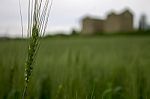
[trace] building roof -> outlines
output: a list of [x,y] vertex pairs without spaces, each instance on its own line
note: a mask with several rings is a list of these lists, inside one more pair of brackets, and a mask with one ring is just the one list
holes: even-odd
[[132,15],[132,13],[129,9],[125,9],[120,15],[128,14]]
[[102,19],[91,17],[87,16],[83,18],[82,21],[90,20],[95,21],[104,21]]

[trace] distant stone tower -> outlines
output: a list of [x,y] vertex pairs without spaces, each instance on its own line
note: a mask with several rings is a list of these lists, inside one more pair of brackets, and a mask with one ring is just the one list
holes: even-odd
[[146,15],[143,14],[140,19],[139,24],[139,30],[146,30],[147,26],[146,21]]

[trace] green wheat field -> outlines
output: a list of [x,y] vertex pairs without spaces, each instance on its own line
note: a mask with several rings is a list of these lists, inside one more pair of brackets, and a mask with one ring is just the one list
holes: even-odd
[[[27,96],[28,99],[150,99],[150,36],[112,36],[78,37],[54,37],[42,39],[40,44],[40,48],[37,54],[35,63],[33,67],[33,73],[29,84]],[[21,99],[23,91],[24,81],[24,64],[26,59],[28,40],[0,40],[0,99]]]

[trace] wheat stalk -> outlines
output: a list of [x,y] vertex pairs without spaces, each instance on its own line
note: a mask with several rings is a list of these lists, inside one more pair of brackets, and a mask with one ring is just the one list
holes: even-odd
[[29,0],[28,9],[28,29],[27,31],[29,39],[29,44],[28,48],[27,59],[25,65],[25,83],[24,90],[23,94],[22,99],[24,99],[26,95],[28,84],[32,73],[34,61],[35,61],[36,54],[40,44],[39,45],[40,41],[39,43],[41,37],[45,34],[45,28],[46,30],[49,15],[52,5],[52,3],[53,1],[50,2],[49,0]]

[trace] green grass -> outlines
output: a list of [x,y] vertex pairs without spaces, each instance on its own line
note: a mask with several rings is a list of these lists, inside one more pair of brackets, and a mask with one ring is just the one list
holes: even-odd
[[[28,94],[28,99],[150,99],[150,44],[150,36],[114,36],[116,37],[111,36],[109,37],[104,36],[100,37],[64,37],[48,38],[41,40],[41,45],[38,53],[33,72],[33,76],[31,78],[31,83],[29,83]],[[0,99],[20,99],[22,94],[24,83],[24,65],[27,53],[27,42],[24,40],[1,40],[0,43]]]

